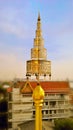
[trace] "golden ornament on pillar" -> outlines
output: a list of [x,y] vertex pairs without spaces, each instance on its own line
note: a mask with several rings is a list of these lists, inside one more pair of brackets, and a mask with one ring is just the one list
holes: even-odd
[[44,91],[40,85],[38,84],[34,90],[33,93],[33,98],[35,106],[36,111],[35,112],[35,130],[42,130],[42,108],[44,96],[44,94],[45,96]]

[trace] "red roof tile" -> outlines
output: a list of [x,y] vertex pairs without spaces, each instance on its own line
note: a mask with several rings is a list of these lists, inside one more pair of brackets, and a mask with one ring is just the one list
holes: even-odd
[[10,92],[8,93],[12,92],[12,87],[8,87],[10,88],[7,88],[7,92]]
[[[40,81],[40,84],[42,88],[43,88],[46,93],[69,93],[70,89],[69,84],[69,82],[65,81]],[[29,81],[33,89],[34,91],[34,89],[37,85],[37,82],[35,81]],[[24,86],[26,82],[20,84],[24,84],[19,86]]]

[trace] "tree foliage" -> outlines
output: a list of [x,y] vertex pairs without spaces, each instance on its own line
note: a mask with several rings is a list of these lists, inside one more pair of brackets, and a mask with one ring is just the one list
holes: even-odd
[[4,130],[8,129],[8,102],[6,98],[6,93],[7,93],[6,89],[1,86],[3,85],[0,85],[0,130]]
[[55,125],[54,130],[73,130],[73,119],[69,118],[65,119],[59,119],[55,120]]

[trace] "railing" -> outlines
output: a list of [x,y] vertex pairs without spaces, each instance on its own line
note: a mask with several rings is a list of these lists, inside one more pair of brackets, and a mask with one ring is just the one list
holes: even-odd
[[32,117],[32,116],[29,118],[21,118],[17,119],[19,118],[9,119],[8,121],[16,123],[17,122],[21,122],[34,120]]
[[[54,105],[56,106],[48,105],[44,105],[42,109],[45,109],[43,110],[48,109],[48,110],[51,109],[69,109],[71,107],[68,105]],[[34,107],[33,106],[33,108],[34,108]]]
[[61,101],[66,100],[68,101],[69,100],[65,97],[60,97],[62,96],[56,97],[58,96],[54,96],[52,97],[48,96],[43,99],[45,100],[53,100],[51,101],[56,100],[63,100]]
[[42,119],[43,117],[43,119],[48,118],[46,119],[58,118],[63,118],[70,117],[70,114],[66,113],[58,113],[56,114],[47,114],[43,115]]

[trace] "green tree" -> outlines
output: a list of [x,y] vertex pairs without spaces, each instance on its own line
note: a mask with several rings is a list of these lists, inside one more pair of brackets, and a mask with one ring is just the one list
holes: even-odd
[[55,125],[54,130],[73,130],[73,119],[69,118],[65,119],[59,119],[55,120]]
[[7,94],[6,89],[3,88],[1,84],[0,87],[0,130],[8,130],[8,102],[6,98],[6,92]]

